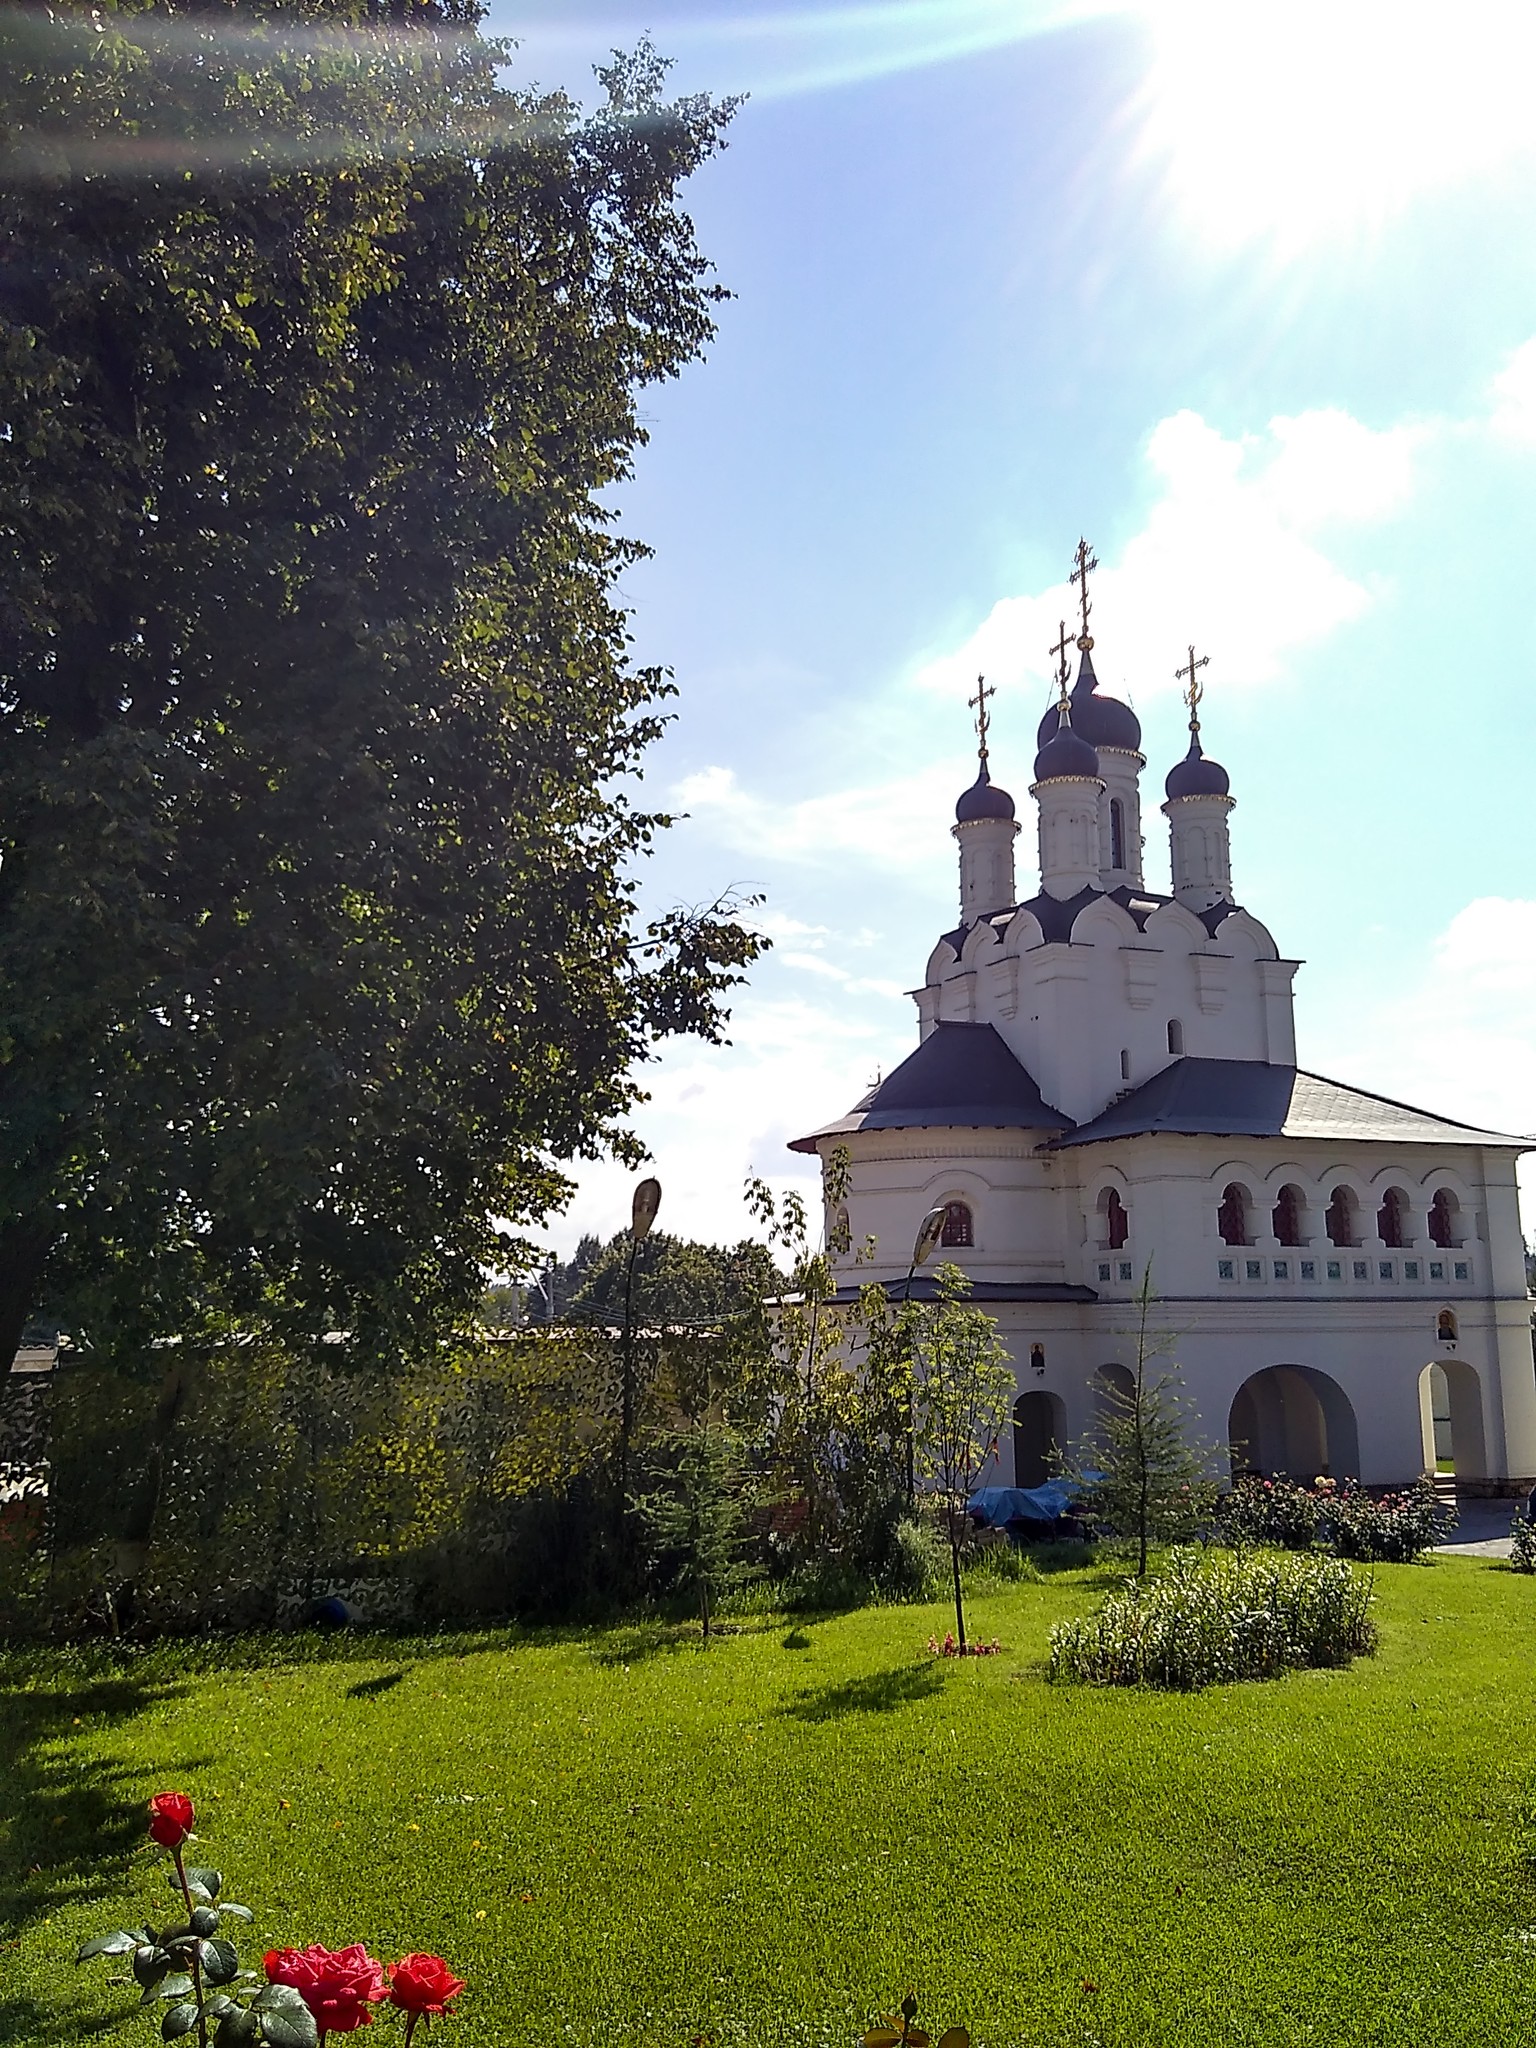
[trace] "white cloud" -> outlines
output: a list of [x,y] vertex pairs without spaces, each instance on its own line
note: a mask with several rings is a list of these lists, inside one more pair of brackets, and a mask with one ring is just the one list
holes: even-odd
[[[904,1055],[915,1038],[915,1020],[896,1013],[884,1027],[842,1002],[841,991],[824,1002],[751,997],[737,1007],[728,1048],[676,1043],[639,1076],[651,1095],[632,1120],[649,1149],[664,1192],[659,1227],[698,1240],[729,1243],[759,1233],[740,1197],[749,1171],[777,1186],[816,1184],[816,1161],[787,1153],[788,1140],[844,1113],[867,1089],[879,1068]],[[566,1252],[586,1230],[607,1238],[627,1219],[635,1176],[610,1163],[580,1168],[578,1192],[569,1211],[550,1229],[550,1240]]]
[[669,798],[731,847],[761,857],[795,864],[820,863],[852,855],[885,868],[921,869],[927,867],[951,820],[957,785],[955,762],[941,760],[917,774],[795,801],[771,800],[744,789],[732,769],[715,765],[680,781]]
[[[1212,657],[1211,684],[1219,689],[1269,681],[1282,672],[1287,656],[1364,613],[1373,594],[1331,559],[1321,540],[1340,523],[1380,520],[1400,510],[1412,493],[1414,448],[1428,430],[1406,425],[1374,431],[1343,411],[1328,409],[1273,419],[1265,432],[1228,438],[1191,410],[1159,421],[1147,443],[1146,460],[1159,488],[1141,530],[1092,577],[1095,662],[1102,684],[1140,699],[1177,690],[1176,670],[1192,637]],[[1042,708],[1060,619],[1074,620],[1075,594],[1064,581],[1042,593],[1002,598],[961,647],[923,663],[917,683],[950,695],[971,694],[978,672],[1004,686],[1027,685]]]
[[[1470,1124],[1516,1135],[1536,1134],[1536,900],[1485,896],[1468,903],[1434,939],[1428,957],[1409,992],[1386,998],[1374,1009],[1329,1019],[1325,1045],[1302,1053],[1302,1062],[1359,1085]],[[1528,1233],[1536,1230],[1536,1160],[1521,1167]]]
[[1490,424],[1495,434],[1519,443],[1536,444],[1536,338],[1516,348],[1492,383],[1493,403]]

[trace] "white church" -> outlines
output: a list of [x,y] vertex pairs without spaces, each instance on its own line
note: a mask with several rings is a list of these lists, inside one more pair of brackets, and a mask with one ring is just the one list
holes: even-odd
[[[875,1239],[875,1263],[847,1280],[882,1279],[900,1291],[923,1215],[945,1209],[941,1258],[961,1264],[1013,1355],[1020,1393],[992,1483],[1039,1485],[1051,1450],[1091,1429],[1103,1388],[1135,1360],[1134,1297],[1150,1261],[1156,1309],[1206,1440],[1231,1444],[1236,1469],[1404,1484],[1450,1455],[1459,1492],[1500,1496],[1536,1483],[1536,1373],[1514,1164],[1532,1141],[1468,1126],[1310,1073],[1297,1065],[1291,985],[1297,966],[1232,892],[1229,775],[1201,748],[1199,662],[1189,657],[1190,746],[1165,779],[1172,893],[1148,887],[1142,864],[1141,729],[1131,708],[1098,691],[1088,627],[1088,549],[1079,545],[1079,670],[1069,694],[1065,628],[1057,647],[1060,696],[1041,722],[1031,795],[1038,811],[1039,883],[1022,901],[1015,877],[1016,803],[989,775],[985,685],[979,694],[980,774],[956,805],[961,917],[932,950],[917,1001],[919,1046],[845,1115],[792,1145],[822,1158],[845,1146],[852,1166],[846,1220],[853,1244]],[[932,1277],[917,1273],[912,1297],[933,1298]]]

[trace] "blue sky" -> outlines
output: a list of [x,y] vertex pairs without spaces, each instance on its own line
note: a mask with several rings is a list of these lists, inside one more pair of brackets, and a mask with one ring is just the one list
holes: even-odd
[[[687,193],[703,245],[733,293],[707,360],[645,403],[653,439],[623,500],[626,526],[657,553],[625,580],[639,656],[674,668],[680,717],[650,765],[647,795],[688,812],[644,878],[648,902],[699,901],[732,884],[761,890],[775,947],[739,998],[728,1049],[675,1046],[652,1069],[639,1128],[664,1186],[663,1225],[702,1238],[744,1235],[743,1175],[800,1176],[785,1140],[839,1112],[916,1043],[909,989],[956,909],[952,803],[975,769],[966,698],[980,669],[997,683],[992,769],[1021,801],[1021,893],[1033,861],[1029,763],[1070,553],[1081,531],[1096,545],[1095,657],[1102,683],[1134,701],[1145,727],[1148,881],[1167,886],[1160,781],[1185,744],[1174,672],[1190,639],[1210,655],[1204,738],[1232,775],[1235,890],[1304,966],[1296,982],[1301,1062],[1314,1070],[1502,1129],[1536,1130],[1536,913],[1528,550],[1536,524],[1536,130],[1530,122],[1536,16],[1505,0],[1450,6],[1299,0],[1282,11],[1187,0],[1135,9],[950,0],[851,6],[537,5],[498,0],[491,24],[520,39],[518,75],[587,93],[590,64],[649,29],[682,90],[749,91],[726,152]],[[595,1166],[550,1241],[616,1228],[628,1212],[629,1176]]]

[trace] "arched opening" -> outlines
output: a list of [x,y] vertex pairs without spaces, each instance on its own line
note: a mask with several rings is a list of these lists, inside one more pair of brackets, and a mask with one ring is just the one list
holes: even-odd
[[1358,1431],[1353,1409],[1343,1389],[1330,1376],[1312,1367],[1287,1364],[1264,1368],[1244,1381],[1230,1405],[1228,1432],[1234,1473],[1257,1472],[1270,1476],[1285,1474],[1307,1483],[1318,1477],[1359,1477]]
[[1109,806],[1111,853],[1111,867],[1121,869],[1125,867],[1125,831],[1124,808],[1121,799],[1113,798]]
[[1117,1250],[1124,1247],[1128,1239],[1129,1229],[1128,1214],[1117,1190],[1110,1187],[1101,1191],[1098,1201],[1100,1220],[1100,1247],[1106,1249]]
[[1333,1190],[1329,1200],[1326,1216],[1326,1231],[1330,1242],[1337,1247],[1357,1246],[1359,1240],[1357,1216],[1358,1206],[1353,1191],[1346,1186],[1340,1185]]
[[1409,1218],[1409,1203],[1407,1194],[1400,1188],[1389,1188],[1385,1193],[1377,1218],[1378,1232],[1384,1246],[1394,1249],[1410,1247],[1413,1241]]
[[1222,1241],[1229,1245],[1240,1246],[1252,1243],[1250,1226],[1250,1198],[1247,1190],[1239,1184],[1231,1183],[1224,1189],[1218,1209],[1218,1229]]
[[956,1200],[946,1204],[944,1222],[940,1242],[943,1248],[972,1248],[974,1244],[974,1227],[972,1210],[965,1202]]
[[1273,1211],[1273,1232],[1280,1245],[1290,1247],[1302,1246],[1308,1241],[1303,1233],[1304,1201],[1301,1190],[1293,1184],[1285,1184],[1281,1189]]
[[1124,1081],[1129,1081],[1131,1072],[1129,1049],[1122,1049],[1120,1053],[1120,1078]]
[[1177,1019],[1170,1019],[1167,1026],[1167,1047],[1170,1055],[1181,1056],[1184,1052],[1184,1035],[1181,1021]]
[[1459,1219],[1459,1201],[1455,1194],[1447,1188],[1440,1188],[1433,1196],[1429,1213],[1429,1232],[1432,1243],[1439,1248],[1455,1248],[1462,1243]]
[[1453,1476],[1456,1481],[1487,1476],[1487,1464],[1482,1387],[1475,1368],[1464,1360],[1448,1356],[1425,1365],[1418,1378],[1424,1470],[1432,1474]]
[[1101,1365],[1093,1375],[1094,1413],[1095,1421],[1101,1424],[1108,1418],[1124,1413],[1124,1405],[1134,1394],[1135,1379],[1131,1369],[1120,1363],[1111,1362]]
[[1052,1475],[1055,1451],[1064,1440],[1063,1406],[1058,1396],[1042,1391],[1032,1391],[1019,1396],[1014,1405],[1013,1428],[1014,1454],[1014,1484],[1025,1489],[1043,1485]]

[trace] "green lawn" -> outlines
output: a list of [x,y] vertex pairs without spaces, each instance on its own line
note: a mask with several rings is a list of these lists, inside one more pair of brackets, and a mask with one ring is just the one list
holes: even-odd
[[[438,1948],[470,1983],[459,2018],[432,2029],[433,2046],[849,2040],[877,2004],[914,1987],[926,2014],[991,2044],[1296,2043],[1525,2043],[1536,2023],[1536,1887],[1524,1860],[1536,1748],[1536,1583],[1478,1559],[1379,1570],[1380,1655],[1351,1669],[1183,1697],[1050,1689],[1042,1674],[1048,1622],[1096,1601],[1104,1582],[1080,1572],[978,1598],[974,1622],[1009,1653],[960,1666],[924,1654],[944,1609],[876,1609],[803,1625],[752,1623],[705,1654],[668,1631],[247,1645],[238,1651],[10,1655],[0,1661],[0,2042],[95,2039],[128,2002],[99,1963],[74,1971],[72,1950],[88,1932],[141,1917],[165,1897],[160,1866],[139,1852],[142,1801],[157,1787],[186,1789],[200,1806],[198,1859],[217,1863],[256,1918],[251,1954],[271,1944],[365,1940],[381,1954]],[[151,2022],[131,2016],[116,2039],[157,2039]]]

